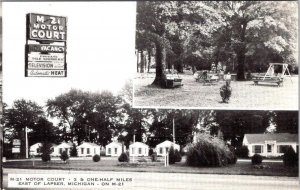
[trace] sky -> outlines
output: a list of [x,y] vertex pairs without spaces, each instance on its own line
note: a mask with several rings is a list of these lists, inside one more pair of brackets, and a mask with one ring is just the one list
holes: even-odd
[[[109,2],[104,2],[2,2],[3,26],[3,102],[11,106],[14,101],[21,98],[34,101],[43,106],[48,99],[69,91],[71,89],[80,89],[85,91],[100,92],[104,90],[108,90],[117,93],[121,90],[127,80],[133,77],[135,70],[135,30],[136,2]],[[66,78],[34,77],[25,77],[25,63],[26,25],[26,13],[36,13],[62,16],[66,16],[68,20],[67,25],[67,71],[68,75]]]

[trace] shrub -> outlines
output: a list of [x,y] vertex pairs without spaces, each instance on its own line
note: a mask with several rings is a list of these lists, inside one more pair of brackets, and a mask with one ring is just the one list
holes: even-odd
[[51,155],[51,144],[46,142],[45,144],[44,142],[41,148],[42,156],[41,154],[42,161],[46,162],[51,160],[50,153]]
[[153,153],[151,156],[151,158],[152,162],[156,162],[157,160],[157,154],[158,153],[154,152]]
[[122,152],[118,159],[119,162],[129,162],[129,158],[128,153],[127,155],[124,151],[123,154]]
[[226,81],[226,84],[221,87],[220,90],[220,94],[222,98],[222,100],[224,103],[228,103],[229,100],[231,96],[232,90],[232,88],[230,86],[230,81]]
[[100,157],[98,154],[95,154],[92,159],[93,159],[94,162],[99,162],[101,158]]
[[151,156],[154,152],[152,148],[150,149],[149,150],[149,156]]
[[258,154],[254,154],[252,157],[251,161],[253,165],[261,164],[263,159],[261,155]]
[[46,162],[51,160],[51,158],[49,154],[43,154],[41,155],[42,161]]
[[213,137],[209,135],[202,134],[197,137],[197,142],[191,145],[186,153],[187,157],[186,163],[190,166],[224,166],[224,165],[236,163],[236,157],[234,153],[225,145],[224,141],[216,137]]
[[168,154],[169,158],[169,164],[174,164],[176,160],[176,158],[174,148],[175,147],[171,146]]
[[69,156],[67,152],[65,151],[63,151],[60,156],[60,159],[64,161],[68,160],[69,158]]
[[100,152],[100,156],[106,156],[106,154],[105,150],[101,150]]
[[181,160],[182,158],[180,153],[176,148],[175,153],[175,162],[181,162]]
[[237,148],[235,152],[237,156],[237,157],[242,158],[248,158],[249,152],[249,151],[248,147],[243,145],[243,146]]
[[231,150],[229,151],[224,152],[226,153],[226,156],[228,164],[235,164],[237,161],[237,157],[235,153],[233,153],[235,152]]
[[294,150],[290,145],[286,150],[283,156],[283,161],[285,166],[296,166],[298,163],[298,156]]
[[77,148],[76,150],[76,146],[74,143],[70,151],[70,156],[73,157],[77,157],[78,155]]

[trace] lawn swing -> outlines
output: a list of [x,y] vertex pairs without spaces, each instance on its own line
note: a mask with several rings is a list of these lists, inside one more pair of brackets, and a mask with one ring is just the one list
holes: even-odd
[[[252,78],[254,85],[258,85],[259,81],[260,83],[262,82],[269,83],[273,83],[277,84],[278,87],[283,85],[283,80],[285,76],[289,76],[292,82],[291,76],[288,68],[288,64],[282,63],[270,63],[267,72],[263,75],[253,75]],[[280,73],[275,73],[275,66],[281,66],[282,68],[282,72]]]

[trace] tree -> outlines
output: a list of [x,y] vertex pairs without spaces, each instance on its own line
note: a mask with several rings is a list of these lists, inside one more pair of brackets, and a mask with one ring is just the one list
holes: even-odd
[[91,141],[95,141],[99,143],[104,146],[108,144],[111,140],[111,139],[116,132],[119,127],[119,123],[121,119],[121,113],[119,110],[120,106],[121,108],[122,100],[120,96],[115,96],[111,93],[112,92],[104,91],[100,93],[94,93],[92,97],[93,112],[90,112],[87,116],[87,125],[91,127],[91,130],[95,130],[94,136],[89,140]]
[[[3,121],[4,119],[4,125],[5,131],[9,130],[11,134],[10,138],[14,138],[21,139],[21,151],[20,153],[24,158],[26,154],[25,137],[25,128],[32,129],[35,127],[38,122],[40,118],[44,116],[43,108],[36,103],[29,100],[19,99],[21,100],[18,100],[14,101],[12,107],[10,108],[5,107]],[[12,139],[8,140],[12,141]]]
[[223,49],[227,52],[233,52],[237,61],[237,80],[244,80],[244,73],[247,68],[246,63],[253,68],[258,64],[258,70],[265,69],[267,64],[271,61],[280,62],[295,62],[293,53],[296,50],[295,45],[297,37],[297,28],[295,24],[297,21],[297,6],[296,2],[277,2],[255,1],[247,1],[241,2],[228,1],[224,2],[220,2],[217,8],[224,19],[225,26],[219,28],[215,38],[218,47]]
[[86,118],[89,113],[93,110],[94,106],[90,98],[91,94],[80,90],[73,89],[68,92],[64,94],[58,96],[53,99],[49,99],[46,104],[48,114],[52,117],[56,117],[61,121],[60,125],[62,125],[66,128],[69,128],[71,132],[70,133],[73,142],[76,138],[79,144],[85,137],[85,133],[84,127],[87,122]]
[[149,134],[148,143],[151,147],[155,147],[159,143],[163,142],[164,140],[168,140],[173,141],[173,120],[174,118],[175,134],[175,139],[177,143],[183,146],[193,141],[193,136],[197,130],[197,127],[200,120],[200,111],[196,110],[165,110],[152,110],[152,123],[149,128]]
[[298,133],[298,111],[274,111],[274,122],[276,126],[276,132],[279,133]]
[[[146,137],[146,132],[149,124],[148,124],[147,120],[149,117],[149,110],[144,109],[132,108],[130,104],[125,104],[122,106],[124,118],[126,118],[124,123],[121,128],[119,132],[120,135],[118,139],[124,142],[126,146],[129,146],[130,142],[134,141],[133,140],[133,136],[135,136],[135,140],[139,142],[143,142],[145,137]],[[121,133],[125,132],[125,134]]]
[[52,147],[51,143],[47,142],[48,141],[43,141],[42,143],[41,152],[42,154],[41,155],[42,161],[47,162],[51,160],[51,156],[50,155],[52,151],[51,152],[51,147]]
[[70,151],[70,156],[73,157],[77,157],[78,155],[77,148],[75,144],[73,143],[72,147]]
[[59,134],[59,130],[55,127],[54,127],[52,123],[48,121],[45,117],[41,117],[33,127],[31,132],[29,132],[28,137],[29,141],[29,145],[32,145],[36,143],[41,142],[47,141],[48,142],[57,143],[61,141],[58,135]]
[[216,113],[216,122],[218,123],[219,129],[223,134],[223,139],[226,141],[230,141],[231,145],[235,147],[240,146],[241,146],[244,135],[244,134],[249,133],[264,133],[269,125],[270,123],[271,113],[267,111],[227,111],[217,110]]
[[166,29],[168,21],[169,15],[168,17],[168,13],[172,12],[168,8],[172,9],[173,2],[151,2],[147,1],[145,2],[137,2],[137,26],[136,24],[137,32],[137,47],[139,47],[138,43],[139,44],[151,44],[151,43],[155,46],[156,52],[155,56],[156,64],[156,76],[152,84],[157,86],[164,87],[165,85],[166,73],[165,73],[167,57],[167,53],[171,51],[170,43],[166,37]]

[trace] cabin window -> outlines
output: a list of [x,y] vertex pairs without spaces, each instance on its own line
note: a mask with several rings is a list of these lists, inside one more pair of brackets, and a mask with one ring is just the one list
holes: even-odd
[[253,145],[253,153],[262,153],[263,152],[262,149],[262,145]]
[[135,154],[135,151],[134,150],[136,149],[132,148],[132,154]]
[[139,148],[138,150],[139,154],[142,154],[142,148]]
[[163,148],[160,148],[159,150],[160,154],[163,154]]
[[65,150],[68,154],[68,148],[67,148]]
[[285,153],[287,149],[290,145],[278,145],[277,148],[278,153]]
[[111,148],[108,148],[108,153],[110,156],[111,152]]
[[63,150],[61,149],[63,148],[59,148],[59,153],[61,154]]
[[84,148],[81,148],[81,154],[84,154]]
[[41,152],[39,147],[38,149],[37,147],[36,152],[39,153]]
[[115,154],[117,154],[117,148],[115,148]]
[[168,153],[169,149],[170,148],[166,148],[166,153]]
[[90,154],[90,148],[87,148],[87,154]]

